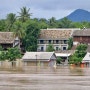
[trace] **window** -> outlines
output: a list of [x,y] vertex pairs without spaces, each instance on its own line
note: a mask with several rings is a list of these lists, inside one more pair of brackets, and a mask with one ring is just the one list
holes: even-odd
[[59,44],[59,40],[56,40],[56,44]]
[[66,50],[66,47],[63,47],[63,50]]
[[56,51],[60,50],[58,49],[60,48],[56,47]]
[[41,47],[41,51],[44,51],[44,47]]
[[40,40],[40,44],[44,44],[44,40]]
[[48,44],[51,44],[51,40],[47,41],[50,43]]
[[67,40],[64,40],[64,44],[67,44]]

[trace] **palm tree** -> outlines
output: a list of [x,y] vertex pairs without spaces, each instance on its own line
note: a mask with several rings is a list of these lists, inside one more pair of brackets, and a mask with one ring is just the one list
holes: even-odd
[[49,19],[49,23],[50,27],[56,27],[56,23],[57,25],[55,17],[53,17]]
[[7,23],[7,27],[8,31],[11,31],[11,29],[16,19],[16,15],[13,13],[9,13],[11,14],[8,14],[6,19]]
[[17,21],[18,22],[15,22],[13,29],[14,33],[14,37],[19,39],[19,49],[20,47],[20,40],[22,40],[22,39],[25,35],[25,31],[23,26],[21,22]]
[[20,14],[19,19],[23,22],[24,22],[29,19],[30,19],[30,17],[32,13],[29,13],[30,9],[31,8],[27,9],[26,7],[23,7],[19,10],[21,10],[21,12],[17,12]]

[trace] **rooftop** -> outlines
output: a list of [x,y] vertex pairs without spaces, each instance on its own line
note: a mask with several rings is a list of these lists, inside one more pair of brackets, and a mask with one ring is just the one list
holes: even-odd
[[83,30],[76,30],[73,32],[73,36],[90,36],[90,29],[87,29]]
[[[70,38],[72,34],[74,29],[61,29],[57,28],[59,29],[54,28],[52,29],[41,29],[40,36],[39,34],[39,39],[48,39],[46,40],[53,39],[53,40],[60,39],[66,39]],[[75,28],[75,30],[76,30],[76,29]]]
[[13,32],[0,32],[0,43],[13,43],[14,39]]

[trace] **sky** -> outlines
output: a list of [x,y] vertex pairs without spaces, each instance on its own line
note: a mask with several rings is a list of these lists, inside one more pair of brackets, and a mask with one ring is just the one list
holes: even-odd
[[77,9],[83,9],[89,11],[90,11],[90,0],[1,0],[0,3],[0,19],[6,18],[7,14],[11,13],[15,13],[17,16],[19,11],[20,13],[20,8],[25,7],[27,7],[27,9],[30,8],[30,13],[32,13],[31,19],[32,18],[43,18],[50,19],[51,17],[55,17],[56,19],[60,19],[68,15],[72,12]]

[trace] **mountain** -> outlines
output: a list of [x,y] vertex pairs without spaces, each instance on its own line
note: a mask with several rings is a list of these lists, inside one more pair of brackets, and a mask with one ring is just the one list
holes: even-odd
[[78,9],[76,10],[66,17],[68,18],[68,19],[74,22],[80,22],[85,21],[90,22],[90,12],[87,11],[82,9]]

